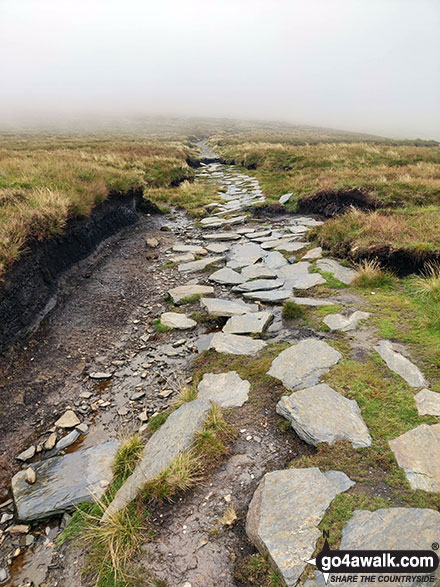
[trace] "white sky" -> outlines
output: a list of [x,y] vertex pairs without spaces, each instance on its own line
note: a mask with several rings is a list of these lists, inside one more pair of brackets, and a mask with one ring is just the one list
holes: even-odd
[[165,114],[174,114],[279,120],[401,137],[440,138],[440,0],[210,0],[0,0],[0,121],[13,120],[22,121],[30,116]]

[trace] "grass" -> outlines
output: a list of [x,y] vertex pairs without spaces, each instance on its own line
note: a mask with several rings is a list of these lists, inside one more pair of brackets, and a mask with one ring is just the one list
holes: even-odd
[[173,328],[166,325],[162,324],[160,318],[154,319],[152,324],[155,331],[156,332],[161,333],[165,333],[173,330]]
[[383,269],[377,259],[369,260],[365,259],[358,265],[358,275],[354,280],[353,285],[364,289],[374,290],[379,288],[392,287],[395,281],[393,274],[389,271]]
[[140,436],[136,435],[124,442],[116,454],[113,464],[113,481],[101,501],[91,504],[82,504],[74,515],[58,541],[60,545],[69,540],[80,538],[87,547],[88,561],[85,571],[98,587],[123,587],[135,585],[158,585],[153,575],[147,582],[133,562],[140,551],[142,544],[153,539],[155,535],[150,513],[162,500],[170,500],[177,494],[187,491],[202,481],[207,471],[218,464],[219,458],[228,452],[228,444],[236,433],[226,422],[219,408],[213,404],[203,427],[197,435],[192,450],[178,455],[169,466],[154,479],[145,485],[135,500],[122,510],[113,515],[102,525],[101,518],[107,506],[112,500],[117,490],[133,471],[143,448],[143,442]]
[[24,137],[0,134],[0,278],[26,250],[32,241],[41,241],[62,233],[70,219],[89,216],[93,209],[111,195],[123,195],[135,190],[143,193],[145,198],[163,207],[175,206],[186,210],[194,216],[203,215],[203,205],[212,202],[217,198],[215,185],[208,186],[194,182],[194,171],[186,162],[195,155],[186,138],[157,137],[143,138],[138,137],[108,136],[57,137],[40,135]]
[[280,587],[284,584],[279,573],[273,570],[267,557],[259,554],[255,554],[239,559],[234,568],[234,579],[239,583],[237,584],[246,587]]
[[283,306],[282,315],[283,320],[293,320],[305,317],[306,311],[304,307],[292,301],[286,301]]

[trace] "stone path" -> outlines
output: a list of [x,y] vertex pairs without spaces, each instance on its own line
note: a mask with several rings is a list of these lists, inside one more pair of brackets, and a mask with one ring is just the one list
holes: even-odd
[[[316,286],[327,284],[319,269],[349,286],[357,276],[356,271],[324,256],[321,247],[310,248],[306,232],[321,221],[308,217],[288,216],[278,220],[257,221],[251,217],[251,207],[265,201],[257,180],[214,162],[199,168],[199,177],[225,184],[219,194],[224,202],[206,206],[207,214],[198,227],[191,225],[159,259],[178,264],[172,285],[164,278],[163,290],[178,310],[157,304],[150,315],[173,330],[156,337],[153,330],[138,333],[139,346],[129,362],[116,360],[89,373],[109,387],[116,398],[126,393],[125,401],[116,402],[108,419],[136,414],[142,434],[150,417],[166,409],[172,410],[176,386],[169,382],[181,371],[191,380],[189,365],[197,350],[242,357],[248,362],[261,359],[271,342],[289,343],[272,361],[267,373],[292,393],[273,403],[270,418],[276,418],[275,411],[289,421],[293,430],[286,442],[305,442],[302,446],[348,440],[356,450],[368,448],[373,442],[357,403],[321,381],[324,375],[342,360],[342,354],[333,346],[332,337],[353,335],[371,315],[359,310],[326,315],[323,319],[331,333],[287,328],[282,321],[279,305],[288,300],[302,306],[318,307],[339,304],[338,299],[314,296]],[[255,414],[250,421],[240,422],[247,445],[227,461],[226,470],[239,458],[246,464],[241,485],[247,488],[242,503],[247,508],[246,532],[257,549],[268,556],[287,585],[296,585],[315,549],[320,532],[318,526],[335,497],[355,485],[342,471],[322,471],[316,468],[275,470],[267,473],[265,447],[251,451],[249,443],[261,444],[261,434],[249,434],[247,428],[255,427]],[[191,450],[197,433],[202,429],[212,404],[241,413],[253,402],[251,383],[232,370],[205,373],[197,387],[198,398],[173,410],[163,425],[148,439],[136,469],[119,491],[104,515],[104,522],[127,505],[147,482],[162,472],[180,455]],[[20,519],[33,520],[68,509],[85,498],[83,493],[92,487],[99,496],[104,491],[109,475],[109,455],[114,454],[116,444],[110,441],[31,465],[37,480],[30,484],[29,461],[36,458],[37,446],[31,446],[19,456],[24,467],[13,479],[13,494]],[[342,543],[351,548],[364,548],[363,539],[381,545],[404,544],[405,527],[429,529],[406,536],[411,543],[426,544],[440,513],[413,508],[392,508],[371,513],[357,510],[344,528]],[[212,555],[200,554],[201,548],[215,543],[209,533],[199,532],[197,542],[184,539],[179,544],[186,550],[176,576],[165,559],[171,554],[162,539],[157,552],[164,560],[153,564],[159,576],[177,585],[234,585],[227,547],[212,548]],[[389,442],[412,488],[440,492],[440,458],[431,458],[440,455],[440,424],[422,424]],[[440,415],[440,394],[430,390],[422,372],[390,341],[380,341],[375,349],[390,368],[418,391],[414,398],[420,415]],[[68,434],[45,437],[44,451],[58,451],[76,441],[87,427],[72,411],[56,424]],[[188,519],[194,520],[193,512],[206,521],[195,492]],[[46,471],[64,471],[57,475],[50,491]],[[209,567],[209,558],[216,562],[208,571],[198,570],[199,560]],[[149,405],[144,401],[152,385],[156,395]],[[81,399],[84,403],[94,394],[86,390]],[[73,464],[80,474],[77,478],[69,472]],[[279,199],[285,204],[292,195],[287,193]],[[315,582],[307,581],[306,585],[321,584],[319,573]],[[256,466],[257,478],[250,475],[251,466]],[[198,322],[201,311],[209,322]],[[99,407],[108,400],[94,398]],[[217,578],[215,565],[224,570]],[[231,503],[231,495],[225,495],[225,504]],[[238,479],[229,470],[228,479]],[[107,447],[101,460],[101,447]],[[85,460],[89,453],[94,460]]]

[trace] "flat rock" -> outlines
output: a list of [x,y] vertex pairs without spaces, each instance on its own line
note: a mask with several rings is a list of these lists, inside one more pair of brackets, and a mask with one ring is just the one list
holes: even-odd
[[322,255],[322,249],[321,247],[317,247],[312,249],[305,253],[302,259],[306,260],[310,260],[319,259]]
[[178,304],[182,301],[193,296],[205,296],[214,293],[214,289],[212,286],[196,285],[183,285],[169,290],[168,293],[171,298],[174,304]]
[[266,230],[262,230],[254,232],[249,238],[253,240],[254,239],[270,236],[272,233],[272,229],[264,229]]
[[[373,512],[362,510],[355,510],[352,516],[343,529],[340,549],[346,550],[376,550],[380,551],[389,550],[431,550],[433,542],[438,542],[438,536],[440,525],[440,513],[432,509],[416,508],[393,507],[384,509],[379,509]],[[405,575],[399,582],[398,575],[394,575],[392,585],[402,586],[421,585],[416,579],[418,575],[408,575],[415,578],[411,581],[407,581]],[[423,584],[437,585],[440,577],[440,570],[437,570],[435,576],[437,580]],[[361,575],[349,575],[361,583]]]
[[190,262],[195,260],[195,256],[193,253],[187,252],[189,253],[183,253],[178,255],[170,256],[169,260],[174,263],[183,263]]
[[254,355],[260,351],[267,344],[263,341],[244,336],[227,333],[215,333],[210,342],[209,349],[214,349],[218,352],[223,353],[239,355]]
[[371,445],[371,437],[362,417],[357,401],[348,399],[326,384],[318,384],[318,385],[297,391],[288,396],[283,396],[278,403],[276,408],[276,412],[291,422],[292,427],[301,439],[314,446],[322,442],[332,444],[338,440],[345,439],[352,443],[354,448],[367,447]]
[[311,243],[305,242],[301,242],[297,241],[299,242],[286,242],[282,243],[277,246],[276,245],[276,250],[291,252],[295,252],[300,250],[309,245]]
[[80,424],[80,421],[73,410],[68,410],[55,422],[55,426],[63,428],[72,428]]
[[17,455],[16,459],[21,461],[24,462],[31,459],[35,455],[36,451],[36,447],[32,444],[29,448],[23,451],[18,455]]
[[272,251],[274,252],[269,253],[264,257],[263,262],[267,268],[274,271],[280,269],[280,268],[288,265],[288,261],[286,259],[281,253],[277,251]]
[[335,349],[323,341],[313,338],[308,338],[295,344],[281,352],[274,360],[268,372],[268,374],[282,381],[285,387],[292,390],[312,386],[319,382],[319,378],[341,359],[342,355]]
[[273,249],[276,247],[280,247],[280,250],[286,250],[282,248],[282,244],[287,246],[287,244],[292,242],[292,237],[289,238],[281,238],[266,240],[263,242],[261,244],[262,249],[267,250]]
[[113,440],[82,450],[78,450],[64,456],[50,458],[33,466],[36,476],[36,482],[30,486],[25,479],[25,471],[18,472],[12,479],[12,490],[19,520],[26,521],[38,520],[61,513],[73,508],[82,502],[92,502],[97,498],[101,497],[107,484],[112,478],[111,465],[119,444]]
[[106,521],[109,517],[122,509],[135,498],[139,490],[165,470],[174,460],[178,456],[191,448],[198,431],[202,428],[211,406],[211,402],[203,398],[198,398],[193,401],[185,403],[170,415],[165,422],[149,439],[142,452],[140,460],[132,474],[117,492],[114,499],[104,513],[103,521]]
[[440,423],[433,425],[422,424],[415,428],[390,441],[389,444],[394,453],[399,466],[403,468],[409,483],[413,489],[420,489],[431,492],[440,492]]
[[196,255],[205,255],[207,254],[207,250],[203,247],[200,245],[191,245],[181,244],[177,244],[173,246],[172,250],[176,252],[187,253],[192,253]]
[[287,587],[294,587],[306,567],[306,561],[312,557],[318,538],[322,535],[318,527],[327,509],[336,496],[350,488],[354,484],[344,473],[336,471],[321,472],[318,468],[306,468],[304,469],[289,469],[265,474],[250,503],[246,522],[246,531],[249,538],[263,555],[268,554],[271,561],[281,575]]
[[368,312],[356,311],[349,316],[345,316],[341,314],[330,314],[324,317],[323,322],[332,330],[337,330],[345,332],[355,329],[361,321],[366,319],[371,315]]
[[428,389],[423,389],[414,396],[418,412],[420,416],[427,415],[440,416],[440,393],[432,391]]
[[240,263],[248,264],[252,264],[260,260],[265,254],[264,250],[258,244],[249,242],[244,244],[234,245],[230,250],[229,255],[231,260]]
[[[311,266],[310,263],[301,261],[293,264],[288,263],[281,267],[276,270],[277,275],[282,278],[289,279],[294,279],[301,275],[301,276],[309,274],[309,270]],[[316,275],[315,273],[310,275]]]
[[411,387],[419,388],[420,387],[426,387],[428,384],[420,369],[416,366],[408,359],[394,349],[391,341],[385,340],[381,340],[374,348],[386,363],[389,369],[401,376]]
[[264,332],[273,320],[274,316],[271,312],[261,311],[263,312],[257,312],[245,314],[238,316],[234,316],[229,319],[223,328],[223,332],[235,334],[257,334]]
[[224,261],[226,257],[220,256],[208,256],[203,259],[181,264],[178,265],[178,270],[181,272],[189,272],[202,271],[208,266],[212,264]]
[[99,372],[90,372],[89,375],[90,378],[96,380],[110,379],[112,377],[112,373],[110,372],[101,372],[97,371]]
[[161,315],[160,320],[162,324],[171,328],[176,329],[185,330],[194,328],[198,324],[194,319],[188,318],[185,314],[176,312],[166,312]]
[[259,279],[270,278],[276,278],[276,274],[273,270],[261,263],[256,263],[258,264],[254,264],[246,266],[242,269],[241,275],[247,280],[261,278]]
[[327,306],[339,304],[339,302],[328,299],[322,298],[300,297],[291,297],[292,301],[293,301],[299,305],[314,306]]
[[281,289],[276,289],[278,290],[247,292],[242,295],[247,299],[259,301],[266,303],[270,303],[275,304],[280,303],[287,299],[291,296],[291,290]]
[[233,232],[228,231],[226,232],[219,232],[211,234],[204,235],[204,238],[208,240],[229,241],[239,240],[241,238],[240,235]]
[[236,371],[232,371],[218,374],[209,373],[205,373],[201,381],[198,386],[198,397],[206,398],[223,408],[240,407],[247,401],[250,388],[250,384],[247,380],[243,380]]
[[233,291],[242,292],[261,291],[278,289],[284,284],[284,280],[280,279],[255,279],[257,280],[248,281],[237,286],[233,288]]
[[291,279],[286,279],[285,286],[295,289],[306,290],[321,284],[326,283],[326,281],[324,277],[318,273],[311,273],[309,274],[300,274],[295,277]]
[[200,302],[202,307],[207,311],[209,315],[228,317],[258,311],[258,306],[255,304],[248,304],[240,300],[235,301],[218,298],[201,298]]
[[206,246],[206,250],[212,253],[214,253],[219,254],[224,253],[229,250],[229,245],[227,245],[219,243],[211,243]]
[[343,266],[335,260],[331,259],[319,259],[317,262],[317,267],[323,271],[329,272],[333,274],[336,279],[347,285],[351,284],[353,280],[357,277],[358,273],[354,270]]
[[215,272],[209,276],[209,280],[221,284],[231,285],[242,284],[245,280],[240,273],[237,272],[230,268],[226,267]]
[[290,199],[293,195],[293,193],[287,193],[280,196],[279,201],[280,204],[286,204]]

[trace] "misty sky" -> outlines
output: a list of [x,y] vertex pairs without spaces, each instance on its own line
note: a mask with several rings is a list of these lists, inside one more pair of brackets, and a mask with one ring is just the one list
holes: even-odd
[[440,0],[42,0],[0,0],[0,122],[13,119],[19,121],[35,116],[174,114],[281,120],[400,137],[440,138]]

